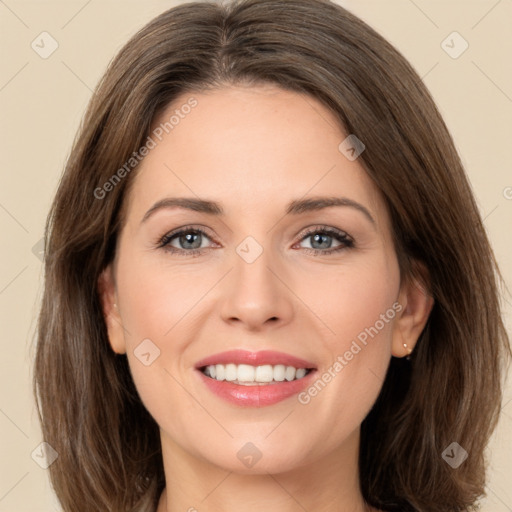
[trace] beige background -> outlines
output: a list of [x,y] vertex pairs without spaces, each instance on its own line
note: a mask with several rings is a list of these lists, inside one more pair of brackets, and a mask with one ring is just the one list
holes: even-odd
[[[0,70],[1,152],[0,224],[1,228],[0,306],[2,327],[0,359],[0,512],[43,512],[60,510],[50,490],[46,472],[33,461],[30,455],[42,441],[31,395],[31,344],[42,286],[38,243],[42,237],[46,215],[73,138],[92,91],[109,61],[132,34],[153,17],[179,2],[167,1],[113,0],[43,1],[0,0],[0,42],[2,65]],[[512,282],[512,155],[511,151],[512,101],[512,0],[395,0],[389,1],[339,0],[389,39],[409,59],[432,93],[454,137],[465,164],[498,259],[509,287]],[[503,404],[500,423],[489,450],[490,472],[487,498],[481,502],[484,512],[512,512],[512,389],[509,383]],[[440,43],[456,30],[470,45],[456,60],[447,54]],[[30,45],[45,30],[58,42],[58,49],[45,60]],[[512,325],[512,302],[509,295],[505,307],[508,327]],[[453,53],[462,48],[463,41],[447,39]]]

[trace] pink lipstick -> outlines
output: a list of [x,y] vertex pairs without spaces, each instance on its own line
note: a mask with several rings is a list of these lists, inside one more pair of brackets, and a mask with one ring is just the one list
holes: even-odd
[[252,352],[245,350],[232,350],[213,355],[199,361],[195,366],[199,377],[212,393],[233,404],[244,407],[260,407],[274,404],[299,393],[312,383],[316,369],[316,365],[310,361],[285,353],[273,351],[266,351]]

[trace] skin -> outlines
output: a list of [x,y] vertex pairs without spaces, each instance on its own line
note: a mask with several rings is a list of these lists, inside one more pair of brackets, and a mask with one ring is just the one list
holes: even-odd
[[[433,301],[419,284],[402,280],[391,236],[390,219],[382,197],[358,160],[350,161],[337,148],[345,138],[332,113],[314,98],[271,86],[225,87],[214,91],[182,94],[155,123],[155,127],[193,96],[199,103],[143,160],[127,197],[127,218],[119,237],[115,260],[101,275],[99,284],[112,350],[127,355],[134,381],[143,402],[160,427],[166,482],[157,512],[236,510],[294,512],[305,510],[355,512],[374,509],[366,508],[360,491],[357,461],[361,424],[379,394],[391,356],[403,357],[413,349],[430,313]],[[228,349],[277,350],[314,362],[321,376],[366,328],[373,325],[397,301],[402,308],[307,405],[299,403],[296,395],[271,406],[244,408],[225,402],[209,391],[193,368],[200,359]],[[196,257],[171,253],[157,247],[159,239],[173,230],[192,224],[208,232],[202,239],[203,252]],[[334,207],[297,215],[285,214],[285,206],[292,200],[316,196],[342,196],[358,202],[370,211],[374,224],[355,207]],[[159,209],[142,224],[141,219],[157,200],[170,197],[196,197],[218,202],[226,212],[221,217],[178,208]],[[348,233],[356,245],[330,254],[310,254],[307,249],[329,250],[304,234],[306,227],[333,227]],[[248,235],[254,238],[264,251],[253,263],[247,263],[235,250]],[[133,353],[142,340],[149,338],[160,350],[160,355],[147,367]],[[243,466],[236,453],[250,441],[263,455],[251,468]],[[185,253],[191,247],[176,237],[171,245]],[[326,237],[332,248],[343,245],[335,238]]]

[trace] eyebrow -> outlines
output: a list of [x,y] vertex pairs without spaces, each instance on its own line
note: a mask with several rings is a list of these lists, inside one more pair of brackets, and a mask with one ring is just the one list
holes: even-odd
[[[331,207],[349,207],[357,210],[362,213],[372,224],[376,224],[374,219],[367,208],[359,203],[351,199],[343,197],[312,197],[314,198],[295,200],[290,202],[286,208],[286,214],[296,215],[308,212],[317,211]],[[172,198],[165,198],[156,202],[145,214],[141,222],[141,224],[148,220],[155,212],[162,209],[181,208],[208,214],[220,216],[224,215],[224,211],[219,204],[213,201],[187,197],[174,197]]]

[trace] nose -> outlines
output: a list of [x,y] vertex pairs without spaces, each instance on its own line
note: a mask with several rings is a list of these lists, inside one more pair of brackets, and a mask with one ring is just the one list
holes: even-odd
[[294,313],[294,296],[287,282],[286,273],[282,265],[278,264],[276,257],[272,256],[270,251],[264,250],[258,258],[250,263],[236,253],[234,257],[234,267],[227,277],[222,294],[221,316],[226,323],[239,324],[249,331],[258,331],[272,326],[279,327],[284,326],[292,320]]

